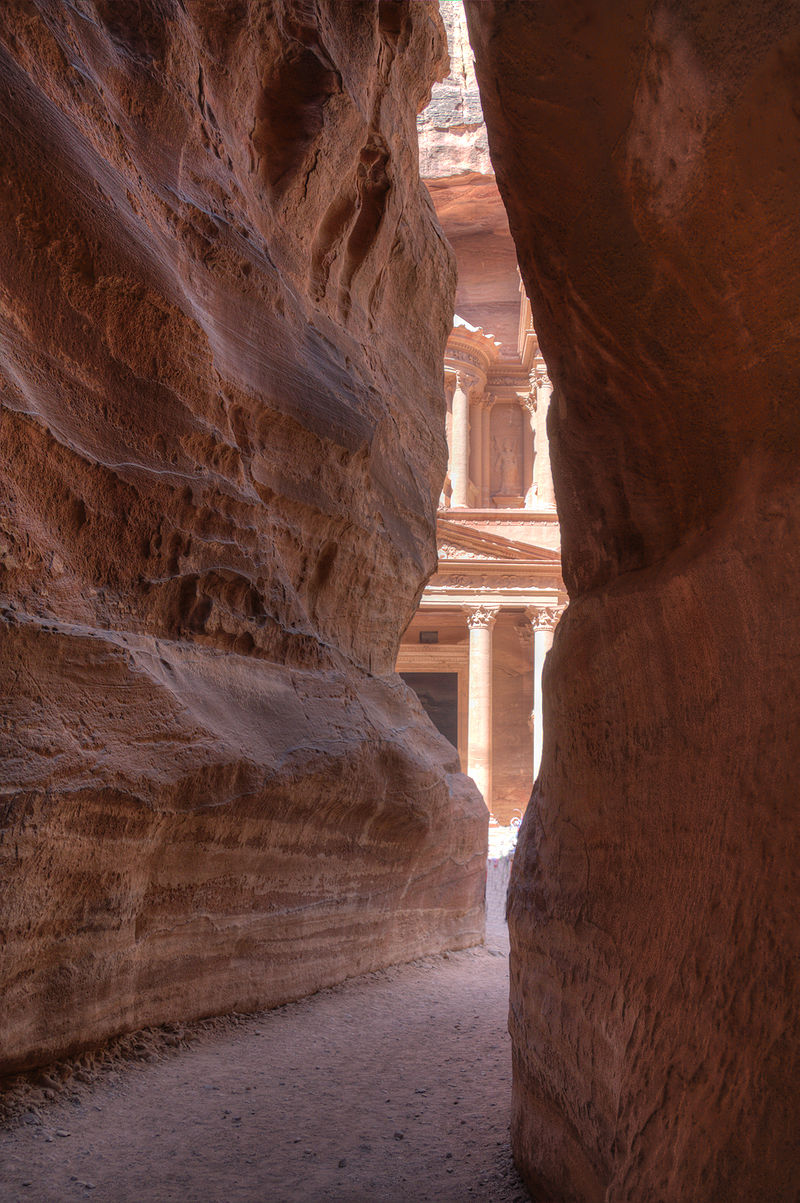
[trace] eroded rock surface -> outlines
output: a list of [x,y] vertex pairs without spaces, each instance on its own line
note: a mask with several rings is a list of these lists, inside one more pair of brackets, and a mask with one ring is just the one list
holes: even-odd
[[455,311],[473,324],[487,329],[503,344],[503,353],[513,354],[516,348],[519,322],[519,279],[514,245],[509,232],[507,216],[494,177],[463,5],[458,2],[441,4],[450,58],[450,75],[434,85],[430,103],[418,118],[420,170],[432,197],[439,219],[459,263]]
[[2,732],[2,1069],[32,1065],[141,1024],[270,1005],[351,975],[428,951],[474,943],[482,934],[486,811],[474,788],[392,669],[399,635],[435,562],[434,516],[445,465],[441,357],[452,314],[454,268],[417,175],[415,117],[446,61],[436,9],[426,4],[240,0],[239,4],[87,2],[68,6],[19,0],[0,11],[2,214],[0,517]]
[[550,436],[570,603],[546,670],[546,742],[542,769],[515,860],[511,904],[515,1154],[537,1199],[635,1201],[795,1200],[799,1194],[798,905],[797,767],[800,527],[797,463],[800,421],[798,74],[800,31],[796,5],[543,4],[471,2],[467,6],[493,160],[558,399],[550,411]]

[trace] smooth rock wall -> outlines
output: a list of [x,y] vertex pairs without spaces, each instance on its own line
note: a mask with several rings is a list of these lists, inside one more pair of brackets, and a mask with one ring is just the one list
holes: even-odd
[[487,813],[476,791],[393,669],[396,646],[435,561],[434,514],[445,466],[441,356],[453,313],[454,265],[418,177],[415,118],[448,61],[435,5],[242,0],[235,3],[14,0],[0,9],[0,264],[0,735],[0,1070],[25,1068],[142,1024],[266,1006],[393,961],[478,941],[482,934]]
[[492,157],[557,396],[550,410],[550,443],[562,530],[563,568],[571,599],[545,670],[546,737],[542,769],[521,833],[511,882],[511,1028],[514,1050],[513,1151],[536,1200],[621,1203],[793,1203],[800,1196],[798,980],[798,788],[800,517],[800,322],[800,157],[798,153],[800,18],[792,3],[654,4],[470,2],[467,9]]

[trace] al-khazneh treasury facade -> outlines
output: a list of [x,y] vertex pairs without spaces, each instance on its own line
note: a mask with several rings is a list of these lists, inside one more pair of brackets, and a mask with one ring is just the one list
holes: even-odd
[[566,596],[561,578],[558,527],[547,446],[546,419],[553,391],[531,322],[530,305],[522,298],[517,356],[500,358],[498,342],[479,329],[456,317],[445,360],[449,465],[438,516],[439,569],[426,588],[418,612],[403,639],[396,668],[414,688],[434,721],[458,748],[463,766],[478,785],[494,817],[504,825],[524,811],[542,751],[541,673]]
[[456,254],[459,276],[455,321],[445,360],[449,465],[438,518],[439,567],[402,642],[397,668],[415,689],[435,723],[459,749],[462,765],[476,781],[497,821],[506,824],[527,805],[542,746],[541,672],[565,598],[560,566],[560,544],[547,445],[546,421],[552,390],[531,319],[530,305],[520,288],[515,249],[493,173],[462,5],[450,2],[441,6],[451,57],[451,74],[434,88],[431,102],[418,119],[421,170],[442,226]]

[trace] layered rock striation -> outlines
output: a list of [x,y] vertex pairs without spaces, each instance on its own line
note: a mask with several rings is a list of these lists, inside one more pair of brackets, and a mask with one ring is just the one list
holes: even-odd
[[520,837],[510,896],[515,1155],[537,1200],[646,1201],[795,1200],[800,1192],[798,1000],[798,628],[795,605],[800,575],[800,407],[798,89],[800,25],[794,5],[530,4],[471,1],[467,9],[492,157],[556,393],[549,428],[570,604],[545,671],[546,738],[542,768]]
[[2,988],[0,1070],[28,1067],[142,1024],[270,1005],[380,965],[481,939],[487,814],[478,794],[393,669],[397,643],[435,561],[434,519],[445,463],[441,358],[453,311],[454,265],[418,176],[415,117],[447,63],[437,9],[429,4],[241,0],[235,4],[92,2],[65,6],[22,0],[0,11],[1,224],[0,613]]

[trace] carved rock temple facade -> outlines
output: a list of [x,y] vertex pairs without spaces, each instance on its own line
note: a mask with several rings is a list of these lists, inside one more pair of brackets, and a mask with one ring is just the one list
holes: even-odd
[[560,566],[559,533],[547,447],[546,422],[552,389],[531,320],[529,303],[522,293],[517,354],[502,356],[502,344],[479,328],[456,316],[445,359],[449,463],[437,521],[438,569],[425,590],[419,609],[401,644],[397,666],[437,726],[458,748],[462,766],[477,784],[493,816],[504,826],[524,813],[541,757],[543,733],[541,698],[542,669],[565,598]]
[[529,301],[520,286],[514,247],[492,170],[462,6],[448,5],[442,8],[451,56],[451,75],[434,88],[431,103],[419,118],[421,168],[443,228],[456,253],[459,276],[456,316],[444,363],[449,461],[437,522],[438,568],[402,641],[396,668],[416,691],[433,722],[457,747],[462,765],[480,789],[493,816],[504,826],[524,813],[541,756],[543,733],[541,698],[542,668],[566,596],[561,575],[559,534],[545,427],[553,389],[533,326]]

